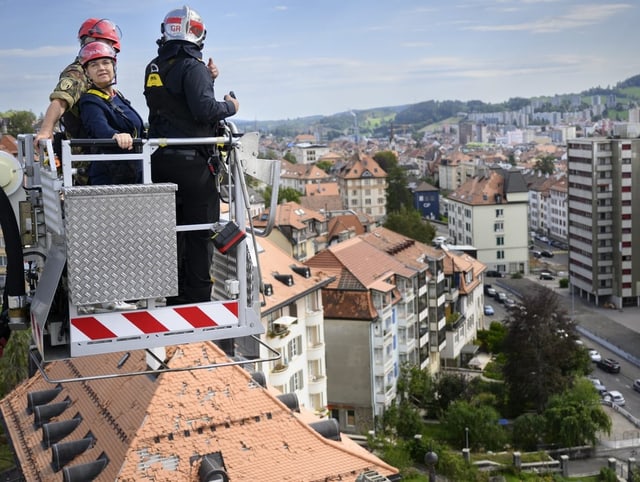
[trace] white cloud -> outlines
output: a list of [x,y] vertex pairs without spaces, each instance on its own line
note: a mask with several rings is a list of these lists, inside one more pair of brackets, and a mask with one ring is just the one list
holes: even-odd
[[17,48],[11,49],[0,49],[0,58],[14,57],[25,58],[37,58],[63,56],[75,56],[78,51],[78,47],[74,46],[42,46],[32,49]]

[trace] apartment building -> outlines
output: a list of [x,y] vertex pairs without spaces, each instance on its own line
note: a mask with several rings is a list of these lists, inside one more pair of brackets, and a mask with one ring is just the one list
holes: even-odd
[[477,164],[472,157],[458,150],[457,150],[442,156],[438,165],[438,173],[439,185],[441,190],[451,191],[455,190],[466,182],[479,174]]
[[[417,241],[383,227],[378,227],[371,232],[360,236],[361,239],[389,255],[417,272],[416,296],[412,305],[406,299],[403,307],[405,311],[399,318],[400,343],[411,343],[417,328],[419,354],[419,360],[403,358],[412,363],[419,364],[422,369],[434,374],[440,370],[440,357],[446,335],[445,302],[445,289],[443,264],[445,256],[443,251]],[[401,353],[401,359],[405,356]]]
[[387,174],[371,156],[358,152],[345,164],[338,169],[336,173],[341,195],[345,209],[361,212],[379,220],[383,219],[386,215],[386,204]]
[[640,224],[632,221],[640,209],[637,198],[633,193],[633,185],[640,185],[640,139],[592,138],[581,138],[568,141],[568,199],[569,271],[571,285],[580,295],[597,304],[610,303],[617,307],[640,304],[640,257],[633,255],[633,245],[640,241]]
[[[274,228],[270,234],[269,239],[297,261],[304,261],[326,246],[327,224],[327,219],[325,215],[319,212],[306,208],[295,202],[292,201],[277,205]],[[265,227],[268,217],[268,210],[253,220],[255,226],[261,228]]]
[[294,145],[291,149],[291,151],[295,157],[298,164],[312,164],[316,162],[321,158],[330,152],[330,148],[326,145],[324,145],[306,142],[302,142]]
[[[479,348],[473,343],[477,336],[477,331],[486,328],[484,321],[484,289],[483,276],[486,266],[468,254],[447,249],[446,245],[443,245],[445,282],[445,303],[444,307],[446,319],[446,343],[442,356],[445,367],[459,367],[464,365]],[[468,359],[463,359],[466,354]]]
[[567,194],[568,190],[566,174],[556,176],[555,182],[549,187],[548,212],[547,216],[549,229],[549,239],[560,241],[566,244],[568,232],[568,209]]
[[[266,376],[268,384],[274,387],[283,393],[295,393],[301,406],[320,414],[326,412],[327,402],[327,386],[323,307],[321,289],[332,280],[330,276],[299,263],[268,239],[261,238],[258,243],[259,257],[262,272],[264,303],[261,309],[261,315],[266,334],[262,336],[264,343],[282,355],[280,359],[269,362],[267,366],[258,367]],[[271,354],[264,346],[259,349],[261,357],[267,358]]]
[[347,433],[366,433],[374,428],[375,418],[381,416],[395,399],[397,380],[403,360],[416,360],[418,349],[417,321],[413,312],[409,313],[409,307],[413,308],[417,294],[417,271],[408,267],[393,257],[359,238],[353,238],[325,249],[305,263],[309,268],[329,274],[335,279],[322,289],[324,313],[325,339],[327,350],[328,404],[333,418],[337,418],[341,430]]
[[291,188],[305,195],[308,185],[314,185],[331,181],[332,179],[325,171],[317,167],[313,164],[294,164],[282,159],[281,163],[280,182],[281,188]]
[[528,230],[528,188],[520,170],[514,169],[507,170],[499,167],[490,167],[485,170],[485,174],[474,177],[448,196],[448,223],[449,235],[453,240],[453,244],[472,245],[477,249],[477,258],[491,270],[496,270],[505,273],[519,272],[525,274],[529,273]]

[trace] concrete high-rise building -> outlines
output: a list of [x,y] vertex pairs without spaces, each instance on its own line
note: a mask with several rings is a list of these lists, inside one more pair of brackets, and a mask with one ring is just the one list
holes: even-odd
[[640,255],[633,256],[632,246],[640,240],[640,223],[634,221],[633,216],[640,212],[640,199],[633,195],[632,186],[640,184],[640,139],[582,138],[568,141],[568,229],[570,282],[575,292],[600,305],[607,303],[619,308],[625,305],[640,305]]

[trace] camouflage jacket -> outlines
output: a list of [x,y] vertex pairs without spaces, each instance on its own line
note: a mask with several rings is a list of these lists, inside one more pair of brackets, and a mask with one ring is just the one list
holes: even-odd
[[78,116],[78,109],[77,104],[82,94],[88,90],[89,86],[89,80],[77,59],[73,63],[67,66],[59,76],[59,80],[54,90],[49,97],[50,101],[57,99],[64,100],[67,104],[67,111],[71,111],[74,115]]

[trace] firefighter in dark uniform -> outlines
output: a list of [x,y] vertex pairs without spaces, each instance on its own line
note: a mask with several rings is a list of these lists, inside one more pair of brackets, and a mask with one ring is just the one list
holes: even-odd
[[[235,114],[239,107],[238,100],[226,94],[223,101],[217,101],[214,95],[212,72],[203,61],[201,52],[206,34],[205,25],[197,12],[186,6],[169,12],[165,17],[161,27],[162,36],[159,42],[158,56],[146,66],[144,93],[149,110],[149,138],[162,138],[210,137],[216,135],[216,128],[220,121]],[[177,223],[182,225],[215,223],[219,218],[219,196],[216,186],[212,146],[191,146],[160,146],[152,156],[151,165],[153,182],[173,182],[179,187],[176,195]],[[166,303],[171,305],[207,301],[211,300],[211,285],[210,269],[213,251],[209,230],[178,232],[178,296],[168,298]]]

